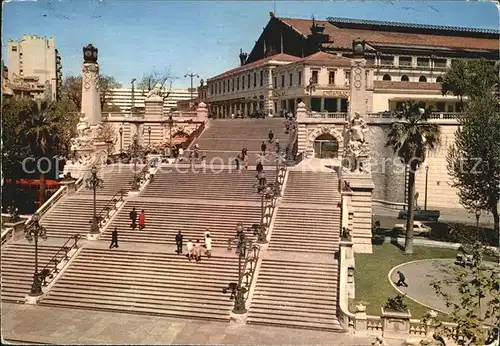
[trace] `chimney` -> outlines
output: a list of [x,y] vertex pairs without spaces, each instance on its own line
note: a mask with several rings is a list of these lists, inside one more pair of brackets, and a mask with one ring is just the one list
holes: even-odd
[[240,49],[240,55],[239,53],[240,62],[240,66],[243,66],[246,62],[248,55],[247,53],[243,53],[242,49]]

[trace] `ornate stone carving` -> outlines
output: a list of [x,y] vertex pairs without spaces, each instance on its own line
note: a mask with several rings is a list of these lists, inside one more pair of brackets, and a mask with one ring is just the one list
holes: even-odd
[[307,134],[308,142],[308,147],[312,147],[316,138],[323,134],[329,134],[335,138],[336,138],[340,146],[343,142],[343,137],[342,133],[338,130],[336,129],[334,125],[330,125],[326,126],[321,126],[316,128],[310,129],[308,129],[308,136]]
[[356,111],[354,116],[350,121],[350,140],[358,141],[362,143],[366,142],[365,141],[365,135],[364,133],[368,130],[367,125],[363,118],[362,118],[358,112],[357,113]]
[[369,158],[369,146],[366,140],[365,133],[368,129],[367,124],[358,112],[355,112],[354,116],[349,121],[345,133],[347,134],[346,147],[344,153],[344,157],[343,172],[348,173],[370,173]]

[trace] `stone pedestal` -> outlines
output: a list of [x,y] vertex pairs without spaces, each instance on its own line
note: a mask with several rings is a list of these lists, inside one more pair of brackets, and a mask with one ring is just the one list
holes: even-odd
[[200,102],[196,111],[197,115],[196,117],[196,121],[201,122],[207,122],[208,120],[208,110],[205,103],[204,102]]
[[82,91],[81,112],[85,114],[90,126],[101,124],[101,109],[99,91],[99,65],[96,63],[87,62],[83,64],[82,73],[83,73],[82,84]]
[[152,95],[152,96],[148,98],[144,101],[145,105],[145,111],[144,118],[150,119],[153,120],[161,120],[163,116],[163,104],[164,102],[162,97],[158,95]]
[[32,296],[28,294],[28,295],[25,296],[25,304],[32,305],[36,305],[44,296],[44,294],[37,296]]
[[374,186],[371,176],[371,174],[359,173],[354,174],[343,174],[342,179],[349,182],[350,188],[352,191],[352,198],[349,212],[352,212],[352,240],[354,244],[353,248],[354,252],[365,253],[372,253],[372,246],[371,242],[372,232],[372,193]]
[[61,187],[62,186],[66,186],[67,188],[67,195],[70,196],[75,194],[76,192],[76,180],[72,179],[68,179],[70,180],[64,180],[60,182]]
[[399,312],[387,311],[383,308],[381,308],[383,323],[383,337],[387,337],[398,338],[405,335],[409,335],[410,329],[410,324],[411,314],[409,310],[403,313]]
[[234,314],[232,311],[230,314],[230,323],[233,324],[237,324],[242,325],[246,324],[246,321],[248,317],[248,313],[242,314]]

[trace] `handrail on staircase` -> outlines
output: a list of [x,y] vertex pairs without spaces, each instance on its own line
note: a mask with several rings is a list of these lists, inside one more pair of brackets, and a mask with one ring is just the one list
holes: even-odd
[[[47,277],[51,279],[59,272],[58,265],[64,260],[69,260],[68,253],[74,249],[78,249],[78,242],[81,238],[80,234],[75,234],[68,239],[54,255],[41,270],[40,273],[43,286],[47,285],[46,281]],[[75,242],[70,246],[68,246],[68,243],[72,241]],[[58,255],[63,255],[59,260]],[[49,269],[52,264],[54,268]]]
[[245,304],[248,298],[251,286],[255,277],[255,273],[257,264],[259,259],[260,251],[260,246],[257,244],[252,244],[250,248],[247,250],[244,267],[243,268],[243,279],[242,283],[245,289],[244,292],[244,298]]
[[98,215],[99,227],[102,227],[102,221],[106,220],[109,216],[110,213],[116,210],[117,210],[116,204],[119,202],[123,202],[124,201],[124,197],[127,193],[127,191],[123,189],[119,189],[115,194],[105,205],[101,210]]

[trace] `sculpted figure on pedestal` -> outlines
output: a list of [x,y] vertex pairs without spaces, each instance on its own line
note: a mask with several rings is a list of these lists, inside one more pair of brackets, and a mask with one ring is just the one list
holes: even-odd
[[355,115],[353,119],[351,119],[350,126],[351,140],[359,141],[363,143],[364,141],[365,143],[365,134],[364,134],[367,130],[367,126],[365,121],[364,120],[357,111],[356,113],[355,111]]

